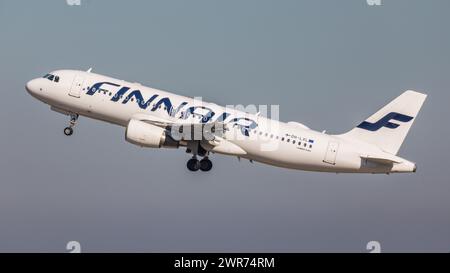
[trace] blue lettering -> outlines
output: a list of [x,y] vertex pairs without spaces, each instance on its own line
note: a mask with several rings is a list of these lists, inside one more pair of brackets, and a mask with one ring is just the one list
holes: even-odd
[[119,99],[131,88],[127,87],[123,87],[113,96],[114,97],[110,100],[115,102],[119,101]]
[[129,103],[127,102],[134,97],[135,97],[137,102],[138,102],[138,106],[142,109],[146,109],[150,104],[150,103],[158,97],[158,95],[153,95],[149,100],[145,101],[144,100],[142,95],[140,91],[138,90],[134,90],[136,91],[133,91],[128,95],[127,96],[122,103],[123,104]]
[[[235,118],[228,123],[234,123],[233,126],[234,127],[239,127],[241,131],[245,136],[249,136],[249,132],[259,126],[258,125],[255,121],[254,121],[248,118]],[[240,122],[243,121],[247,121],[247,123],[249,122],[250,124],[245,125]]]
[[[201,120],[202,123],[206,123],[210,121],[211,119],[215,114],[216,113],[212,111],[212,109],[202,106],[193,106],[189,108],[188,108],[184,116],[183,115],[183,119],[185,119],[189,118],[190,115],[193,115],[195,117],[199,117],[203,118]],[[194,111],[198,109],[202,109],[210,111],[206,114],[198,114]]]
[[87,91],[87,93],[85,94],[93,96],[103,85],[108,85],[116,87],[117,87],[121,86],[110,82],[100,82],[95,84]]

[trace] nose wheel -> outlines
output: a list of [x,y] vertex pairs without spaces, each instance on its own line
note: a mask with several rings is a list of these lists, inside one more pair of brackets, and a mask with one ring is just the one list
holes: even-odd
[[73,133],[73,128],[69,127],[66,127],[64,130],[64,134],[67,136],[71,136]]
[[69,126],[64,129],[64,134],[67,136],[69,136],[73,135],[74,130],[73,129],[75,126],[79,116],[78,114],[72,114],[74,115],[70,115],[70,119]]
[[213,165],[211,161],[208,157],[206,157],[199,161],[196,157],[192,157],[187,163],[187,169],[193,172],[198,172],[196,171],[200,170],[204,172],[208,172],[212,169]]

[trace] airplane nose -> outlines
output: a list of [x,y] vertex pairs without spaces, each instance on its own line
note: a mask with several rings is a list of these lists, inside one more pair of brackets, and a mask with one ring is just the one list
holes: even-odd
[[26,86],[26,90],[31,94],[36,93],[38,88],[37,83],[37,81],[38,80],[34,79],[32,80],[28,82],[27,82]]

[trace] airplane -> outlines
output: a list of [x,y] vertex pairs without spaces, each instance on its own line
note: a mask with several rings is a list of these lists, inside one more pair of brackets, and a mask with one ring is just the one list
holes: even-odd
[[416,164],[398,156],[398,152],[428,95],[409,90],[405,92],[347,133],[333,135],[313,130],[298,122],[283,122],[267,118],[260,115],[223,107],[213,103],[209,103],[132,83],[93,73],[91,68],[87,71],[71,70],[58,70],[27,82],[26,89],[31,96],[49,105],[52,110],[70,117],[69,125],[64,129],[64,135],[72,136],[79,115],[125,127],[125,140],[140,147],[153,148],[183,148],[192,156],[187,162],[188,170],[194,172],[198,171],[209,172],[212,168],[211,154],[221,154],[284,168],[307,171],[339,173],[366,173],[375,174],[408,173],[416,172],[417,168]]

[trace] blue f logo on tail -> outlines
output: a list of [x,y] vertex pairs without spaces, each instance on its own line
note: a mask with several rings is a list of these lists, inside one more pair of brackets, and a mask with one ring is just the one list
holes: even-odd
[[372,123],[365,121],[356,127],[359,128],[371,131],[378,131],[380,128],[385,127],[391,129],[395,129],[399,127],[401,125],[389,121],[394,120],[402,122],[407,122],[412,121],[413,117],[405,115],[396,112],[392,112],[386,115],[378,121],[374,123]]

